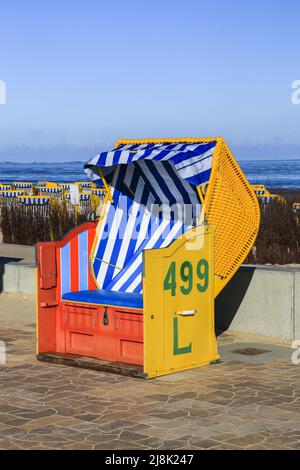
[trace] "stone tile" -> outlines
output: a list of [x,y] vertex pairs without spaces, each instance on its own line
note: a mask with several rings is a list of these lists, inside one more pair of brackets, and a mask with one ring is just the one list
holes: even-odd
[[71,444],[68,444],[64,446],[61,447],[62,450],[93,450],[94,448],[94,446],[90,444],[86,443],[75,443]]
[[212,435],[211,438],[216,441],[221,441],[221,442],[225,441],[225,442],[238,436],[235,435],[237,434],[227,433],[222,433],[220,434]]
[[97,419],[98,419],[98,415],[94,414],[93,414],[85,413],[87,414],[75,415],[75,417],[77,420],[88,421],[88,422],[93,421]]
[[31,429],[36,427],[40,427],[45,425],[58,424],[65,421],[66,417],[60,416],[54,415],[56,416],[49,416],[31,420],[22,426],[25,429]]
[[116,439],[106,443],[102,443],[93,447],[96,450],[146,450],[147,448],[148,447],[135,443],[135,444],[128,442]]
[[0,443],[0,449],[3,450],[14,450],[21,449],[21,447],[17,447],[19,446],[15,443],[17,442],[13,442],[6,438],[1,438]]
[[105,443],[107,443],[117,438],[118,436],[118,434],[102,434],[96,433],[98,434],[92,434],[85,438],[85,442],[86,442],[92,445],[99,445]]
[[284,445],[290,449],[296,450],[300,450],[300,441],[296,441],[296,442],[287,443]]
[[103,431],[105,431],[119,430],[130,427],[132,424],[132,422],[124,420],[114,420],[116,421],[109,422],[99,427]]
[[[174,411],[170,410],[171,411],[156,411],[148,413],[150,415],[148,416],[156,417],[160,419],[164,419],[171,420],[182,417],[188,416],[188,411],[178,410]],[[170,409],[171,407],[173,405],[170,405]]]
[[208,439],[201,439],[194,437],[191,439],[190,440],[190,444],[199,449],[211,449],[221,444],[216,440]]
[[160,447],[160,449],[165,450],[179,450],[184,448],[189,444],[183,440],[176,440],[171,439],[163,441],[163,443]]
[[42,418],[55,415],[56,414],[56,410],[54,409],[46,409],[37,411],[30,410],[22,411],[22,410],[19,412],[13,414],[16,416],[21,417],[32,420],[35,419]]
[[[300,369],[285,361],[270,362],[266,364],[248,364],[225,361],[216,366],[195,369],[145,382],[130,378],[37,362],[35,356],[35,339],[33,331],[24,331],[24,324],[15,324],[1,329],[1,339],[8,339],[10,352],[8,365],[0,368],[0,449],[106,449],[111,450],[132,449],[214,449],[218,450],[227,449],[300,449]],[[234,335],[227,335],[224,341],[228,343],[234,341]]]
[[[1,437],[15,438],[20,437],[18,438],[23,438],[25,437],[27,433],[26,430],[21,429],[16,427],[10,427],[12,428],[8,428],[1,431]],[[0,441],[1,443],[1,439]]]
[[142,440],[141,443],[143,445],[149,448],[155,449],[159,449],[162,446],[163,442],[163,441],[157,438],[147,437],[147,438]]
[[249,434],[249,435],[237,437],[228,440],[226,444],[235,444],[240,446],[244,448],[246,448],[249,446],[259,444],[265,441],[265,439],[261,436],[257,434]]
[[132,443],[140,441],[146,437],[145,435],[129,430],[125,430],[120,433],[120,439],[123,439],[121,440],[132,442]]

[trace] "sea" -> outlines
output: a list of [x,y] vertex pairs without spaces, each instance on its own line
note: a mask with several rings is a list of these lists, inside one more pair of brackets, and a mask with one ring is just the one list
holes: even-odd
[[[2,161],[0,164],[0,183],[10,183],[14,181],[29,181],[35,183],[39,181],[71,182],[88,180],[83,170],[84,162],[80,161],[60,162],[56,163],[38,162],[27,163],[11,162]],[[240,161],[238,162],[251,184],[263,184],[268,188],[300,189],[300,160],[295,159],[293,160],[271,160],[249,161]]]

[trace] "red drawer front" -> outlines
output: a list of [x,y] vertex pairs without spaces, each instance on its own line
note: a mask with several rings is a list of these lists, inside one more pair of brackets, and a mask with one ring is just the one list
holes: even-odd
[[96,329],[97,323],[97,312],[93,313],[83,313],[72,312],[65,314],[65,315],[67,327],[69,329],[73,329],[81,331],[82,330],[88,330],[92,331]]
[[96,355],[96,347],[95,336],[91,334],[86,334],[78,332],[72,331],[66,331],[66,352],[72,354],[88,356],[95,357]]
[[121,362],[140,365],[143,364],[143,315],[117,309],[100,307],[87,307],[80,304],[63,304],[63,328],[65,332],[65,343],[66,353],[92,357],[115,362]]
[[122,362],[141,365],[143,364],[143,316],[140,314],[134,314],[126,312],[122,313],[119,310],[116,314],[116,353],[117,361]]
[[97,308],[86,308],[81,306],[71,305],[64,305],[63,310],[63,326],[65,333],[65,347],[67,353],[90,356],[95,357],[96,353],[97,340]]

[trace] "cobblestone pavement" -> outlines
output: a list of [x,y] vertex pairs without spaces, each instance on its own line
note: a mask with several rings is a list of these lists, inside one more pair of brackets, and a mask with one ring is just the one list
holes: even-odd
[[[35,334],[34,325],[14,325],[9,329],[7,325],[0,327],[0,338],[7,343],[7,364],[0,366],[0,449],[229,449],[300,449],[300,368],[287,361],[278,361],[260,365],[225,361],[218,365],[196,369],[148,381],[62,366],[37,362],[35,358]],[[231,338],[225,335],[225,342]]]

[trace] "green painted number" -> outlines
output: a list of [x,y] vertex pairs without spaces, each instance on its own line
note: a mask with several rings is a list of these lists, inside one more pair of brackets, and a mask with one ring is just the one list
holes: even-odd
[[175,278],[176,268],[176,264],[174,260],[173,262],[171,262],[170,266],[164,281],[164,290],[171,290],[171,296],[175,296],[176,290],[176,283]]
[[[180,286],[180,290],[183,295],[189,295],[193,288],[193,276],[194,270],[192,264],[188,261],[184,261],[180,268],[180,277],[184,284]],[[197,264],[196,269],[197,277],[201,281],[197,283],[197,289],[202,293],[206,291],[208,287],[209,281],[209,265],[207,259],[201,259]],[[164,290],[171,290],[171,296],[175,296],[177,284],[176,283],[176,264],[174,260],[170,265],[165,278],[164,283]]]
[[187,354],[192,352],[192,344],[190,341],[189,345],[183,347],[179,347],[178,330],[178,318],[176,317],[174,317],[173,322],[173,355],[178,355]]
[[180,289],[183,295],[188,295],[192,291],[193,285],[193,268],[192,264],[188,261],[184,261],[180,269],[180,276],[182,280],[186,285],[180,287]]
[[202,283],[197,283],[197,287],[200,292],[204,292],[207,290],[209,281],[209,266],[207,260],[203,259],[202,259],[198,262],[197,267],[197,275],[201,282]]

